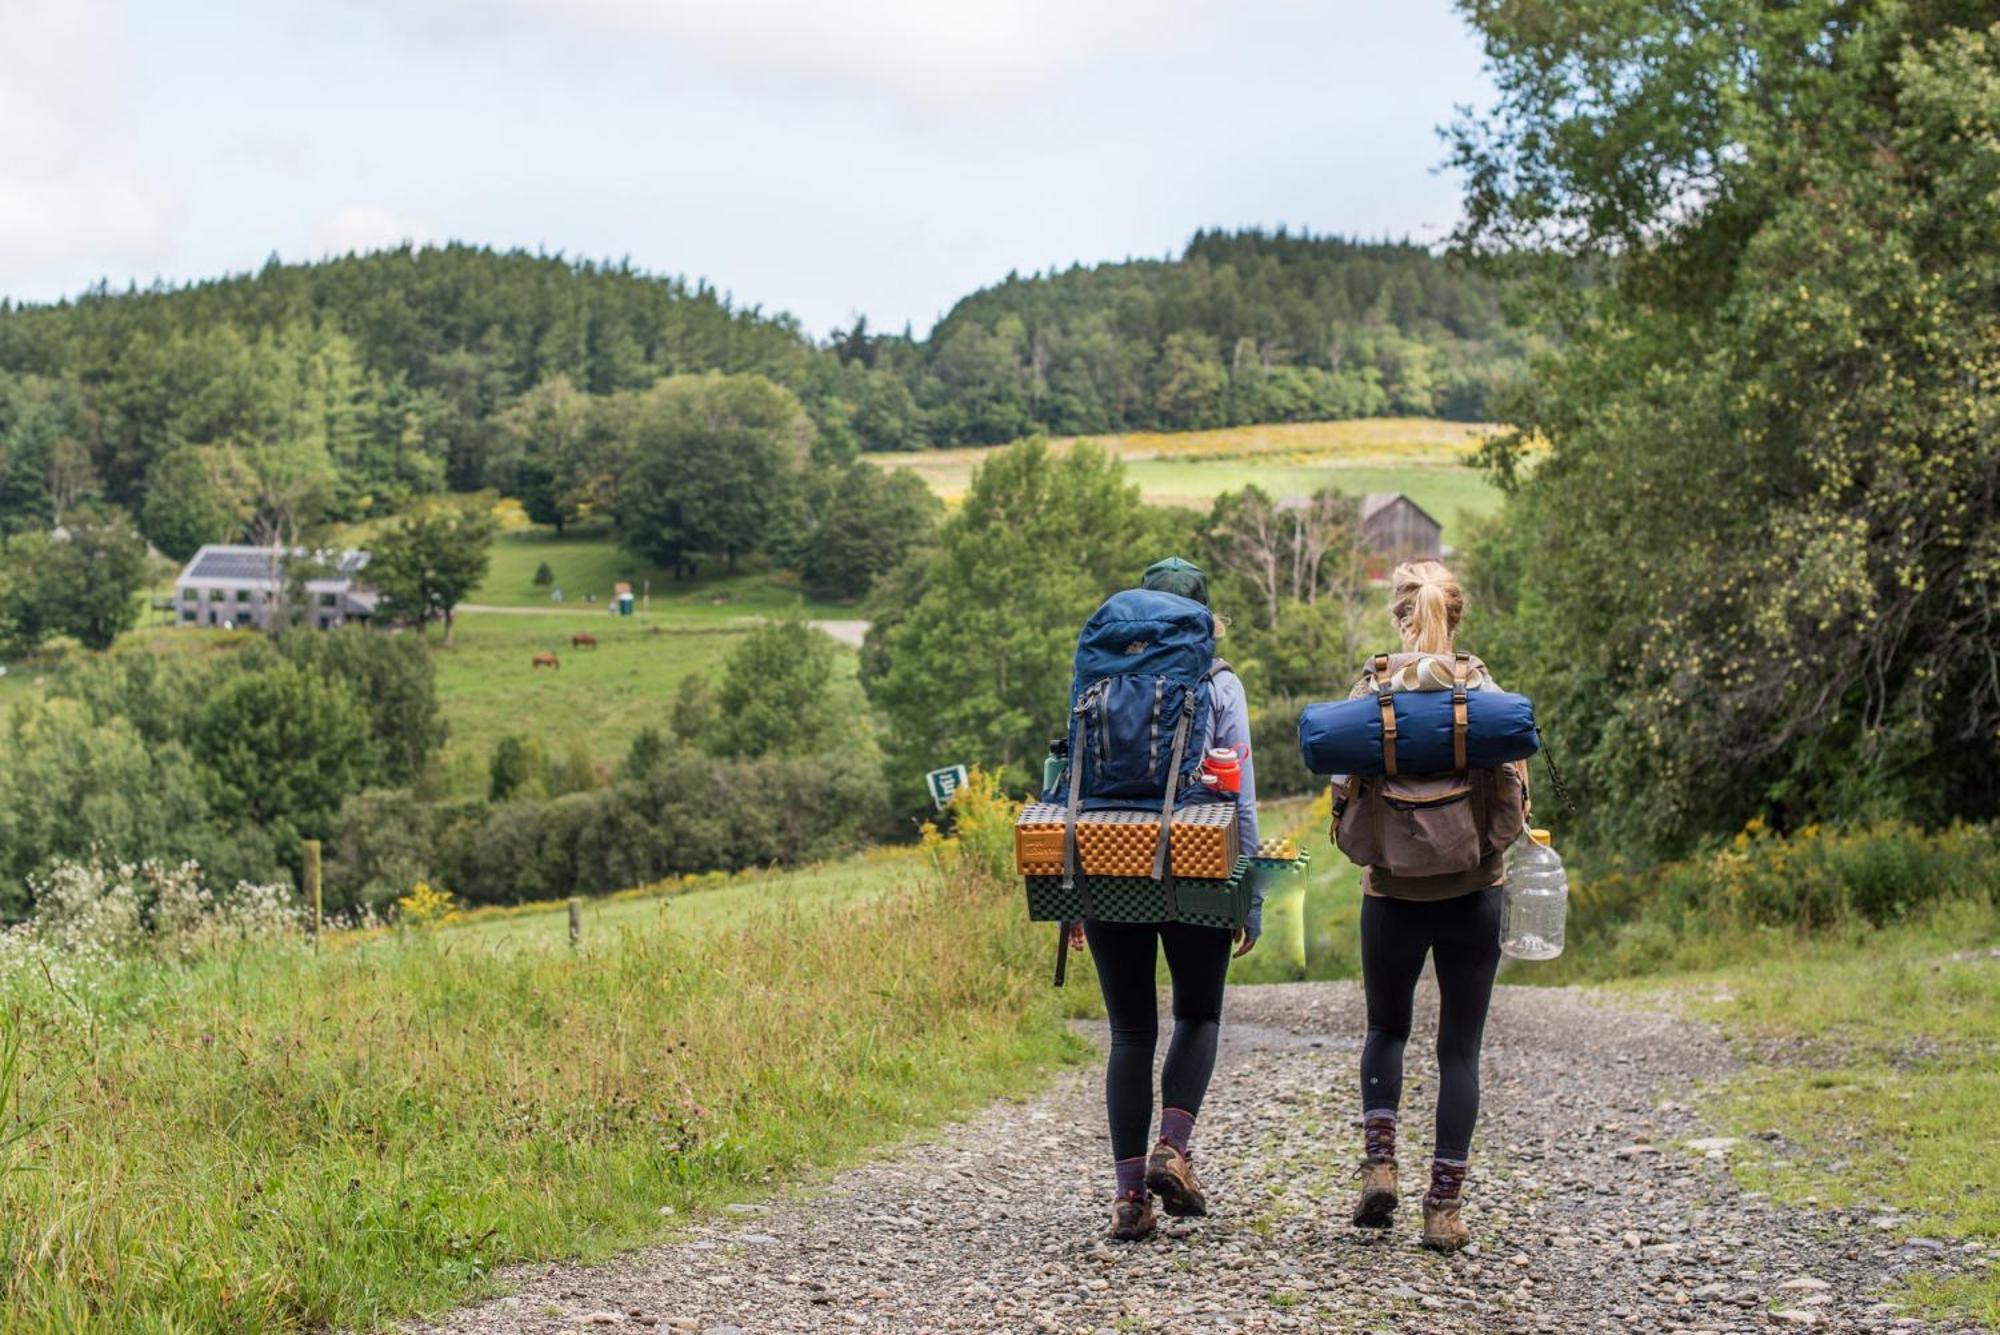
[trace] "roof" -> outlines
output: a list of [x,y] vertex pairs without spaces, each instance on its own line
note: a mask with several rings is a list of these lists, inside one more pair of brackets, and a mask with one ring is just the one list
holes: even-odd
[[[181,574],[180,579],[230,582],[268,585],[272,583],[272,550],[262,546],[211,544],[201,547]],[[369,564],[370,552],[348,549],[334,557],[329,553],[317,553],[318,559],[329,561],[339,574],[312,583],[345,582]],[[284,554],[287,561],[303,558],[308,554],[298,549]]]
[[1432,525],[1442,529],[1441,523],[1404,493],[1368,493],[1362,500],[1359,512],[1360,521],[1364,524],[1399,501],[1406,503]]

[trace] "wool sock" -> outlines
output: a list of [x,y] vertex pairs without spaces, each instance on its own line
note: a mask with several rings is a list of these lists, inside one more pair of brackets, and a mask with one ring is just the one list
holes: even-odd
[[1144,1182],[1147,1163],[1145,1155],[1115,1161],[1116,1194],[1119,1199],[1142,1199],[1145,1194]]
[[1431,1184],[1425,1199],[1435,1205],[1458,1199],[1468,1170],[1468,1162],[1433,1157],[1431,1169]]
[[1393,1159],[1396,1153],[1397,1113],[1395,1109],[1371,1109],[1364,1113],[1365,1156],[1370,1159]]
[[1167,1106],[1162,1110],[1159,1139],[1172,1146],[1184,1155],[1188,1153],[1188,1148],[1195,1121],[1194,1115],[1182,1109]]

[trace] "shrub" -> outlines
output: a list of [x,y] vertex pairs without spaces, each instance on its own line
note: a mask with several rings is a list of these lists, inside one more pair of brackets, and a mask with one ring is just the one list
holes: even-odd
[[0,999],[18,999],[26,992],[95,1009],[97,987],[122,961],[149,956],[165,961],[187,962],[215,955],[245,943],[298,939],[304,928],[304,917],[290,885],[239,883],[230,893],[217,895],[204,883],[200,867],[191,862],[168,864],[151,861],[115,864],[95,860],[58,862],[29,882],[35,904],[35,917],[0,933]]
[[1258,797],[1263,799],[1310,794],[1326,787],[1329,781],[1308,771],[1300,757],[1297,735],[1298,718],[1304,702],[1288,697],[1276,697],[1251,714],[1252,751]]
[[[683,750],[668,753],[647,772],[596,791],[461,812],[438,823],[422,873],[452,886],[471,903],[506,903],[622,889],[685,873],[802,863],[842,853],[880,826],[887,793],[877,766],[851,763],[845,754],[803,759],[720,760]],[[394,847],[403,837],[396,816],[354,805],[357,868],[377,849]],[[387,827],[371,835],[365,826],[372,814]]]
[[1563,976],[1620,976],[1712,962],[1715,955],[1752,950],[1773,934],[1796,936],[1838,930],[1873,930],[1951,902],[2000,903],[2000,835],[1989,827],[1957,825],[1933,833],[1893,820],[1844,830],[1809,826],[1787,837],[1754,820],[1727,844],[1699,857],[1660,865],[1637,875],[1617,873],[1576,880],[1571,925],[1574,959],[1558,972]]
[[948,809],[952,819],[952,834],[961,856],[991,876],[1005,881],[1014,875],[1013,829],[1020,805],[1005,794],[997,776],[974,767],[966,783],[957,790]]

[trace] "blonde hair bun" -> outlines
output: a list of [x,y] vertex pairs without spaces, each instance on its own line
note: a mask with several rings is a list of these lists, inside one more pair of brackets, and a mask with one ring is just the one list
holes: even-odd
[[1464,595],[1457,578],[1441,563],[1430,559],[1402,563],[1392,572],[1390,614],[1398,628],[1406,650],[1424,653],[1452,653],[1455,635],[1464,611]]

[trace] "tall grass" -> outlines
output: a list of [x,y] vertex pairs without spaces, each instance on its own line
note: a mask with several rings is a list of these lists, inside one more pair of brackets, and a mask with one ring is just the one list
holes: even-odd
[[856,904],[749,914],[737,928],[680,935],[669,917],[630,923],[571,952],[521,951],[450,931],[412,932],[333,952],[257,945],[189,966],[134,962],[91,990],[8,1010],[0,1127],[0,1325],[9,1330],[266,1330],[373,1325],[476,1293],[496,1265],[537,1257],[602,1255],[657,1235],[674,1212],[754,1191],[1015,1087],[1040,1067],[1078,1055],[1042,975],[1042,941],[1021,918],[1017,888],[968,865],[943,878],[890,865],[894,889]]

